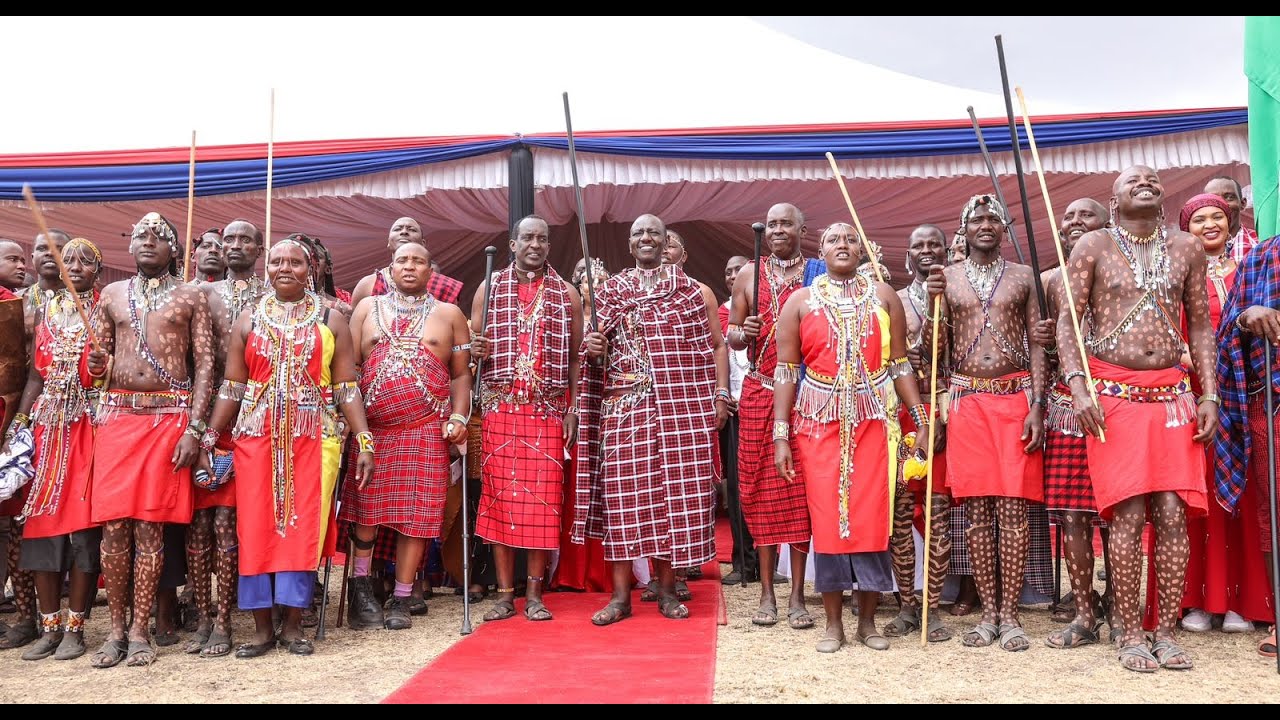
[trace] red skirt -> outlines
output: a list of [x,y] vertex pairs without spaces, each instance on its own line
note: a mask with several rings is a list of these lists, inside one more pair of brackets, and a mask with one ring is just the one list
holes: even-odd
[[1039,450],[1032,453],[1023,452],[1026,441],[1020,438],[1029,407],[1025,392],[1020,391],[1005,395],[969,391],[950,406],[947,433],[948,451],[953,458],[964,458],[963,463],[953,463],[948,469],[948,482],[954,497],[961,499],[972,497],[1000,497],[1021,498],[1037,502],[1044,502],[1043,457]]
[[744,380],[739,410],[739,443],[738,466],[741,507],[746,524],[757,546],[804,543],[812,536],[804,483],[799,479],[788,481],[779,476],[776,470],[772,434],[774,419],[773,392],[764,388],[758,379],[748,376]]
[[530,404],[504,405],[484,415],[482,427],[482,454],[483,482],[475,534],[490,543],[518,548],[552,550],[559,548],[564,488],[564,445],[562,420],[538,410]]
[[854,433],[853,467],[848,494],[847,537],[841,537],[840,518],[840,423],[826,423],[795,433],[793,441],[797,466],[797,484],[803,479],[812,531],[814,552],[836,555],[885,551],[888,547],[890,528],[890,498],[887,437],[884,421],[865,421],[858,424]]
[[[1185,502],[1187,518],[1203,517],[1208,509],[1204,446],[1192,440],[1197,430],[1195,420],[1176,427],[1167,427],[1168,415],[1165,402],[1139,402],[1103,395],[1098,398],[1107,427],[1105,444],[1092,436],[1086,438],[1089,470],[1098,506],[1104,519],[1109,521],[1115,505],[1131,498],[1159,492],[1174,492]],[[1186,373],[1180,369],[1141,371],[1124,368],[1090,358],[1089,362],[1094,378],[1144,387],[1161,387],[1175,385]]]
[[[82,418],[74,423],[67,429],[66,468],[56,513],[34,515],[26,519],[23,530],[23,537],[29,539],[56,537],[87,529],[94,526],[90,489],[92,477],[94,444],[94,429],[89,418]],[[35,429],[35,447],[40,448],[48,430],[47,426],[37,425]],[[50,468],[50,473],[57,473],[61,468]]]
[[189,467],[175,470],[171,461],[173,450],[182,438],[189,420],[187,412],[160,414],[135,414],[116,407],[98,427],[95,438],[91,496],[91,516],[94,524],[123,519],[187,525],[191,522],[194,504],[194,488]]

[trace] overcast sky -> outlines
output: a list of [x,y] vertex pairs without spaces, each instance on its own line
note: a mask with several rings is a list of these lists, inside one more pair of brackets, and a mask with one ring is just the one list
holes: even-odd
[[[272,129],[268,92],[275,87],[274,140],[564,132],[561,92],[569,91],[577,131],[966,118],[965,105],[973,105],[980,116],[1004,115],[992,34],[1003,31],[1012,83],[1025,87],[1032,114],[1245,104],[1240,47],[1242,18],[1002,18],[496,17],[139,17],[5,17],[0,53],[6,75],[0,154],[185,146],[196,129],[199,144],[263,143]],[[1132,37],[1129,56],[1115,40]],[[1189,51],[1172,52],[1182,38]]]

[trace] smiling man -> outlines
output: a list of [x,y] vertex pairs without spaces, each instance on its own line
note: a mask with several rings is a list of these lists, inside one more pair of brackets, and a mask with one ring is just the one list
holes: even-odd
[[[1079,355],[1065,307],[1058,319],[1059,354],[1072,395],[1076,418],[1086,437],[1088,466],[1098,507],[1110,523],[1115,609],[1122,626],[1119,661],[1127,669],[1140,672],[1193,667],[1189,655],[1175,642],[1174,629],[1180,610],[1189,553],[1187,515],[1203,516],[1207,509],[1203,446],[1215,433],[1219,407],[1214,370],[1217,352],[1209,316],[1205,254],[1194,236],[1163,227],[1163,187],[1156,171],[1143,165],[1124,170],[1114,182],[1111,202],[1115,226],[1087,233],[1078,241],[1070,259],[1070,289],[1078,317],[1091,312],[1094,326],[1086,360]],[[1154,642],[1149,648],[1141,624],[1142,533],[1149,511],[1155,531],[1155,557],[1159,604]],[[1180,361],[1185,343],[1179,315],[1184,314],[1190,355],[1204,394],[1195,399],[1187,370]],[[1087,362],[1095,387],[1089,388],[1083,363]]]
[[583,363],[578,399],[582,419],[578,443],[577,496],[571,540],[582,545],[586,537],[603,538],[605,560],[612,565],[613,591],[610,603],[591,618],[594,625],[609,625],[631,616],[631,562],[642,557],[652,559],[659,580],[658,607],[664,618],[687,618],[690,610],[676,598],[675,569],[698,566],[714,558],[714,504],[712,443],[728,412],[727,370],[714,297],[675,265],[662,265],[667,229],[655,215],[641,215],[631,226],[630,249],[637,266],[613,276],[596,289],[598,331],[587,334],[585,348],[589,357],[604,364]]
[[[942,296],[940,344],[949,354],[951,372],[947,443],[952,458],[963,457],[965,461],[948,465],[948,483],[954,497],[963,501],[971,526],[966,533],[974,577],[984,607],[980,623],[962,638],[966,647],[986,647],[997,643],[1006,651],[1025,651],[1030,645],[1017,614],[1030,540],[1026,501],[1043,502],[1042,460],[1041,455],[1046,369],[1043,349],[1028,344],[1027,332],[1039,318],[1032,268],[1007,262],[999,253],[1008,223],[1005,210],[992,195],[976,195],[963,207],[956,235],[964,238],[970,254],[962,264],[931,268],[928,289],[931,298]],[[923,334],[931,339],[932,317],[925,320]],[[999,522],[1000,540],[997,557],[995,527]]]

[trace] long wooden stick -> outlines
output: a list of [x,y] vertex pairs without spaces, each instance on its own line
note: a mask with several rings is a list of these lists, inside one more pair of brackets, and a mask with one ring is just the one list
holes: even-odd
[[188,200],[186,222],[186,244],[183,274],[184,282],[190,281],[192,277],[191,260],[193,239],[191,234],[193,218],[196,160],[196,131],[193,129],[191,143],[189,165]]
[[[1051,228],[1057,254],[1066,303],[1070,311],[1074,334],[1080,354],[1082,366],[1094,405],[1099,407],[1097,393],[1088,363],[1088,357],[1083,339],[1080,321],[1074,302],[1071,289],[1069,271],[1055,214],[1051,203],[1043,168],[1038,152],[1022,89],[1018,87],[1015,89],[1019,102],[1024,125]],[[1099,427],[1099,441],[1105,443],[1105,434]]]
[[871,263],[878,282],[884,282],[878,259],[863,229],[846,187],[835,158],[831,152],[827,152],[826,155],[859,235],[868,258]]
[[[265,216],[265,228],[263,257],[266,258],[269,254],[271,239],[271,233],[272,213],[271,209],[272,199],[274,119],[275,100],[274,87],[270,90],[269,115],[269,129],[267,151],[266,193]],[[268,263],[264,260],[264,276],[266,276]]]
[[921,625],[921,647],[925,647],[928,641],[929,595],[930,580],[929,571],[931,560],[932,526],[932,497],[934,465],[934,445],[938,412],[937,401],[937,392],[939,345],[940,303],[942,295],[934,297],[932,313],[932,333],[929,425],[926,450],[928,459],[926,475],[925,514],[924,564],[922,616]]
[[100,346],[92,331],[91,321],[70,278],[62,257],[62,253],[58,250],[56,242],[52,237],[43,215],[38,206],[33,193],[29,184],[23,184],[23,194],[34,215],[37,225],[51,249],[51,253],[57,265],[63,284],[72,298],[77,311],[84,323],[88,339],[94,350],[101,350]]

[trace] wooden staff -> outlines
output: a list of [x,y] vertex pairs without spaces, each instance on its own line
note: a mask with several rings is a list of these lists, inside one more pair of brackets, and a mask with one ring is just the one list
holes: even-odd
[[[983,133],[972,106],[967,106],[967,111],[970,117],[984,162],[993,185],[997,198],[1003,207],[1008,208],[1008,204],[1005,199],[994,168],[990,153],[986,145]],[[1025,263],[1024,256],[1017,241],[1014,229],[1011,224],[1008,228],[1008,234],[1019,263]]]
[[188,200],[186,223],[186,244],[183,275],[184,282],[190,281],[192,276],[191,265],[192,245],[195,241],[191,234],[193,217],[196,159],[196,131],[192,130],[192,134],[189,165]]
[[563,94],[567,141],[578,219],[586,276],[588,292],[591,308],[590,328],[592,332],[598,332],[598,326],[594,288],[594,270],[589,253],[588,239],[586,229],[584,205],[577,171],[575,146],[572,127],[568,94],[566,90]]
[[830,151],[826,155],[852,218],[863,245],[865,251],[874,271],[878,282],[884,282],[878,260],[862,227],[834,157]]
[[102,349],[93,333],[89,316],[68,274],[62,255],[50,233],[49,229],[39,208],[29,184],[23,184],[23,194],[33,213],[38,227],[51,248],[51,254],[57,265],[62,281],[73,301],[76,309],[85,326],[88,340],[95,351]]
[[[1054,220],[1056,216],[1052,207],[1042,164],[1039,155],[1022,90],[1019,86],[1016,90],[1019,101],[1024,124],[1050,224],[1057,254],[1066,303],[1070,312],[1076,344],[1080,354],[1083,370],[1094,405],[1100,407],[1092,375],[1090,370],[1079,317],[1072,294],[1068,267],[1058,226]],[[1099,441],[1105,443],[1105,434],[1099,427]]]
[[[1273,608],[1280,607],[1280,593],[1280,557],[1280,538],[1277,534],[1277,496],[1275,437],[1275,405],[1272,375],[1274,349],[1271,340],[1266,337],[1260,337],[1256,339],[1264,344],[1264,365],[1266,372],[1264,399],[1266,416],[1268,473],[1269,497],[1268,508],[1270,519],[1271,576]],[[1277,672],[1280,673],[1280,652],[1277,652]]]
[[[753,265],[754,271],[752,281],[751,312],[752,316],[758,315],[760,303],[759,284],[759,278],[762,265],[762,237],[766,227],[763,223],[757,222],[752,224],[754,235],[754,248]],[[752,342],[749,361],[751,370],[755,370],[759,352],[759,338]],[[774,318],[775,323],[778,318]]]
[[[1047,306],[1038,259],[1021,156],[1021,151],[1011,97],[1001,36],[996,34],[995,39],[1011,138],[1011,147],[1016,171],[1022,206],[1034,284],[1041,318],[1047,318]],[[1050,220],[1052,225],[1053,218],[1051,214]]]
[[938,411],[937,390],[939,347],[939,335],[941,295],[934,297],[932,313],[932,335],[929,425],[926,450],[928,458],[926,476],[925,511],[924,566],[924,600],[922,608],[921,647],[926,647],[928,640],[929,596],[932,529],[932,497],[934,462],[934,446]]
[[275,104],[274,87],[270,90],[269,111],[269,129],[267,151],[266,193],[265,216],[265,229],[263,250],[264,264],[264,276],[267,276],[267,267],[269,263],[264,259],[269,255],[271,240],[271,230],[272,214],[271,210],[273,175],[273,149],[274,127],[274,110]]

